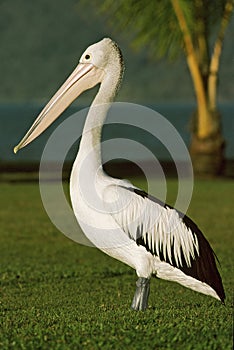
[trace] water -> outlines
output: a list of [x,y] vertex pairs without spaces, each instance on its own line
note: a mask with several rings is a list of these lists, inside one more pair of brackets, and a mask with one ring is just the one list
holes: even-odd
[[[0,163],[8,163],[13,164],[27,162],[36,162],[40,161],[41,155],[48,138],[58,125],[70,115],[80,109],[77,107],[70,107],[51,127],[29,146],[20,151],[15,155],[13,151],[14,146],[18,143],[42,108],[42,105],[26,103],[24,104],[4,104],[0,105]],[[189,127],[192,113],[193,113],[195,106],[191,104],[161,104],[148,106],[156,110],[169,120],[178,131],[188,147],[190,139]],[[165,147],[145,133],[138,133],[137,129],[125,127],[107,125],[104,131],[104,138],[109,139],[116,137],[122,137],[135,140],[154,152],[159,160],[169,160],[170,156]],[[226,158],[230,159],[234,159],[234,104],[224,104],[219,107],[222,115],[223,133],[226,142]],[[77,142],[67,156],[67,160],[71,161],[75,156],[78,146]],[[133,153],[128,156],[133,160],[137,160],[139,156],[137,152],[131,151]],[[84,119],[82,116],[78,126],[79,133],[81,133],[83,127]],[[115,147],[114,140],[110,146]],[[119,156],[121,159],[121,149]],[[151,128],[155,128],[154,124]]]

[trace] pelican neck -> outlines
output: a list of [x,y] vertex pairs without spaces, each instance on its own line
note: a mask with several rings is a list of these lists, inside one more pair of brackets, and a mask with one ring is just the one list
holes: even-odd
[[77,157],[80,160],[82,160],[89,155],[91,158],[93,163],[91,167],[97,169],[102,167],[101,146],[101,137],[103,125],[105,121],[107,114],[116,93],[119,79],[115,79],[111,76],[108,76],[101,84],[98,92],[90,107],[85,123],[83,130],[79,151]]

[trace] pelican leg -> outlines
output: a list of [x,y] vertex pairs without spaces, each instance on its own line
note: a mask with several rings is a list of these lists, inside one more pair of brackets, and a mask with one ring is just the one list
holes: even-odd
[[148,300],[150,288],[150,280],[149,278],[139,277],[139,278],[136,283],[136,289],[132,303],[131,308],[137,311],[143,311],[147,309],[148,304]]

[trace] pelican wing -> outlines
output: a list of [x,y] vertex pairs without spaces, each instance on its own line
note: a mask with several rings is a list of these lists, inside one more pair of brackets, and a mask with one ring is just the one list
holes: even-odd
[[150,196],[136,188],[117,186],[114,191],[118,193],[117,200],[113,201],[112,210],[112,214],[116,221],[131,239],[135,240],[138,245],[142,245],[154,255],[158,256],[163,261],[165,261],[178,268],[184,266],[190,267],[192,260],[196,258],[199,253],[199,249],[197,237],[193,231],[188,227],[184,223],[179,212],[155,198]]
[[216,266],[215,255],[207,240],[194,222],[189,218],[179,211],[142,191],[134,187],[118,185],[113,185],[115,193],[118,193],[117,200],[113,201],[111,213],[117,223],[126,234],[139,245],[143,246],[153,255],[158,257],[161,261],[166,262],[176,268],[180,269],[183,273],[209,285],[216,291],[222,301],[225,297],[220,275]]

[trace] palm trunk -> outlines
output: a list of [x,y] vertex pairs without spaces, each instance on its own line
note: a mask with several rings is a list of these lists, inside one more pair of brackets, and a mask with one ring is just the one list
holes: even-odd
[[208,110],[207,100],[203,78],[200,70],[196,52],[194,48],[191,36],[182,9],[178,0],[171,0],[172,4],[180,26],[183,36],[185,48],[187,63],[190,71],[194,86],[197,102],[197,107],[198,111],[197,116],[197,125],[196,132],[198,137],[202,139],[209,135],[212,131],[211,119]]
[[[190,153],[193,165],[193,169],[195,174],[201,176],[210,176],[223,175],[225,168],[225,158],[224,154],[225,148],[225,142],[223,138],[221,128],[220,115],[218,111],[209,111],[209,115],[212,120],[213,127],[217,131],[204,138],[199,138],[196,132],[192,130],[192,134],[190,146]],[[194,113],[193,119],[197,120],[197,112]]]
[[213,54],[211,59],[209,72],[208,83],[208,90],[209,108],[213,111],[215,111],[217,107],[216,98],[217,100],[217,83],[220,60],[225,32],[229,22],[233,9],[234,3],[233,5],[233,0],[228,0],[226,3],[221,21],[219,30],[216,41],[214,45],[214,47]]
[[[193,118],[192,138],[191,139],[190,152],[193,164],[195,174],[202,175],[215,175],[222,174],[224,170],[224,149],[225,143],[222,136],[221,127],[221,119],[216,107],[217,83],[217,75],[219,64],[218,64],[222,46],[221,44],[224,34],[224,26],[221,22],[221,28],[220,33],[210,65],[209,74],[203,74],[207,69],[207,60],[204,61],[205,67],[203,65],[204,51],[204,41],[202,44],[202,52],[199,52],[199,44],[197,47],[198,51],[195,50],[191,35],[189,31],[183,11],[178,0],[171,0],[183,37],[187,62],[193,82],[197,101],[197,110]],[[230,6],[228,7],[230,13]],[[208,52],[206,58],[208,58]]]

